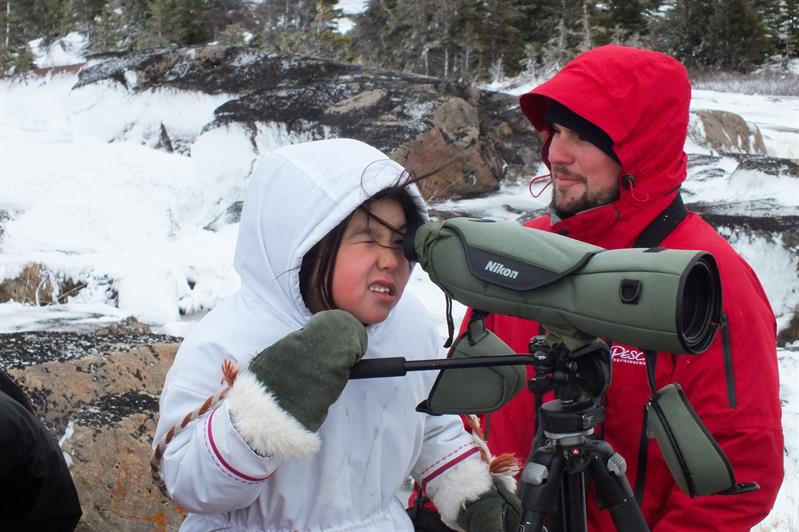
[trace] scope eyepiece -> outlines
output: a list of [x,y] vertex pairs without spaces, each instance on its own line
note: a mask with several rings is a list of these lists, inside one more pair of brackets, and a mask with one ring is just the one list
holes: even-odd
[[411,262],[418,262],[418,257],[415,250],[415,239],[417,231],[420,226],[419,224],[411,224],[406,227],[403,239],[403,252],[406,259]]

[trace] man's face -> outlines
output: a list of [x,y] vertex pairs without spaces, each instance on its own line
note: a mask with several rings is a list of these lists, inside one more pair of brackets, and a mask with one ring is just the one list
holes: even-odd
[[548,155],[554,188],[552,202],[558,217],[564,218],[588,209],[611,203],[619,197],[619,175],[621,171],[620,164],[590,142],[584,139],[574,131],[555,122],[552,126],[552,138]]

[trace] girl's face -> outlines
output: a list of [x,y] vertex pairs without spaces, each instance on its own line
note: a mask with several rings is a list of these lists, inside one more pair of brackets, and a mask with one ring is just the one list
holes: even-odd
[[384,321],[399,300],[409,279],[410,265],[402,250],[403,235],[406,228],[406,219],[401,205],[393,199],[380,199],[368,205],[369,212],[392,227],[388,227],[370,216],[362,209],[356,210],[347,225],[336,256],[332,282],[332,298],[336,307],[351,313],[364,324],[374,324]]

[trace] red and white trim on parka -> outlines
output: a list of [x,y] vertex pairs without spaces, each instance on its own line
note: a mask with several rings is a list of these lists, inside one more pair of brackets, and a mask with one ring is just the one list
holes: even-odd
[[[203,416],[222,400],[226,399],[232,422],[237,432],[256,454],[281,460],[287,458],[304,459],[314,454],[319,450],[321,443],[319,436],[306,428],[292,416],[280,407],[275,398],[249,371],[240,372],[235,363],[226,359],[222,366],[224,387],[204,401],[200,407],[186,414],[179,424],[174,425],[154,447],[150,462],[151,476],[159,487],[163,487],[163,476],[160,469],[160,463],[168,444],[194,420]],[[255,478],[242,473],[230,466],[214,443],[212,420],[217,410],[213,410],[207,422],[207,434],[214,459],[239,478],[249,481],[261,481],[267,478]]]
[[[434,502],[443,522],[449,527],[457,531],[462,531],[457,522],[457,517],[467,502],[474,501],[491,489],[496,482],[500,483],[510,491],[515,493],[516,487],[515,475],[519,472],[521,465],[514,455],[506,454],[494,457],[489,450],[485,442],[478,418],[474,416],[467,416],[466,421],[471,429],[473,443],[460,448],[436,465],[441,464],[420,480],[420,484]],[[466,460],[479,452],[479,459]]]
[[448,462],[449,468],[440,474],[437,478],[426,483],[426,491],[438,510],[442,520],[447,526],[455,530],[461,530],[457,523],[458,516],[467,502],[476,500],[482,495],[492,489],[493,483],[488,464],[478,457],[479,448],[472,447],[471,452],[464,456],[456,463]]
[[219,406],[211,411],[206,423],[207,448],[212,457],[218,464],[222,468],[227,472],[233,475],[237,478],[246,482],[255,483],[261,482],[271,477],[274,471],[268,475],[257,477],[245,474],[230,464],[224,457],[217,444],[214,434],[213,428],[214,418],[219,410]]
[[151,475],[155,483],[162,489],[164,485],[163,476],[160,469],[160,462],[168,444],[194,420],[200,418],[205,414],[228,394],[237,377],[238,372],[238,368],[234,361],[226,360],[222,363],[223,382],[225,386],[214,394],[210,396],[196,409],[186,414],[179,423],[173,425],[154,447],[151,455],[150,464]]

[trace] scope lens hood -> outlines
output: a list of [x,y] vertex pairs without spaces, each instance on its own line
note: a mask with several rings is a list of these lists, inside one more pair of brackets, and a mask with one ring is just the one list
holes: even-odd
[[686,267],[680,279],[677,298],[676,315],[676,325],[678,337],[687,354],[697,354],[706,350],[713,341],[720,318],[722,298],[720,277],[717,265],[714,258],[708,253],[698,253]]

